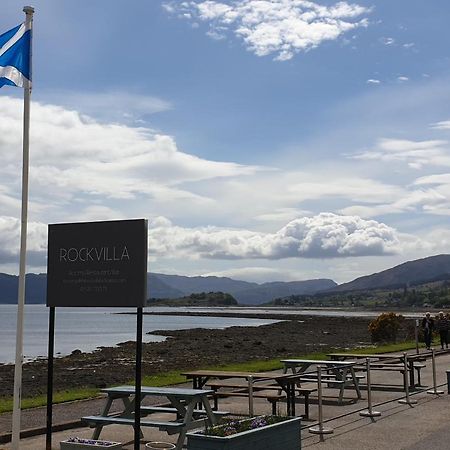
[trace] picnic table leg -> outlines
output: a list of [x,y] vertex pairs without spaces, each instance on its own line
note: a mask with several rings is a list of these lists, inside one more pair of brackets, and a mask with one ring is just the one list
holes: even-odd
[[309,420],[309,393],[304,392],[305,400],[305,409],[304,407],[305,415],[305,419],[308,420]]
[[410,388],[413,389],[415,388],[415,384],[414,367],[414,361],[410,361],[412,360],[408,361],[409,369],[410,384]]
[[[288,397],[290,397],[291,409],[291,415],[294,416],[295,416],[295,386],[296,386],[295,382],[291,382],[290,384],[289,382],[289,389],[290,393]],[[289,401],[289,398],[288,399]]]
[[[193,389],[203,389],[204,385],[205,385],[209,378],[209,377],[194,376],[192,377]],[[201,409],[201,403],[199,403],[196,405],[198,409]],[[218,408],[215,405],[216,409]]]
[[192,419],[193,413],[195,406],[195,402],[192,402],[187,405],[186,413],[183,419],[183,424],[185,425],[181,430],[178,437],[176,445],[176,450],[182,450],[182,449],[186,435],[187,432],[186,425],[190,423]]
[[347,369],[343,367],[342,372],[339,372],[339,370],[333,371],[336,375],[336,379],[340,380],[342,382],[340,387],[339,398],[339,403],[342,403],[343,401],[344,392],[347,375]]
[[358,399],[361,399],[362,397],[359,385],[359,381],[356,375],[355,371],[353,367],[350,368],[350,369],[353,381],[357,395]]
[[[106,403],[104,407],[101,415],[103,416],[107,416],[111,407],[114,398],[108,396]],[[103,427],[103,425],[97,425],[93,433],[93,438],[91,439],[97,440],[99,437]]]
[[207,415],[207,419],[209,423],[210,426],[212,426],[216,424],[217,423],[217,419],[211,407],[208,399],[206,395],[203,399],[202,403]]

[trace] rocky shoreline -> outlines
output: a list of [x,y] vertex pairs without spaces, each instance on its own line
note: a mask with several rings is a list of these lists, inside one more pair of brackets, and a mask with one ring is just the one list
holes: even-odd
[[[276,319],[281,321],[273,324],[256,327],[232,327],[221,330],[202,329],[174,330],[158,330],[151,333],[168,337],[165,341],[148,343],[143,344],[143,375],[150,375],[170,371],[180,371],[214,365],[254,360],[281,359],[314,352],[357,347],[370,344],[370,337],[368,331],[369,318],[355,318],[335,317],[262,315],[256,313],[248,316],[257,318]],[[84,387],[93,387],[100,388],[129,381],[134,378],[135,360],[135,343],[125,342],[116,347],[102,347],[91,353],[74,352],[70,355],[54,359],[54,391]],[[46,393],[47,375],[47,360],[37,360],[23,365],[23,398]],[[0,365],[0,397],[10,397],[13,392],[14,365],[10,364]]]

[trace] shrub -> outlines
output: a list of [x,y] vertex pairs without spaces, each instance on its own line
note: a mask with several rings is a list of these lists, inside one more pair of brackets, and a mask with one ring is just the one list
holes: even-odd
[[223,437],[251,430],[284,421],[288,419],[288,417],[284,417],[268,415],[269,416],[261,416],[243,420],[230,419],[226,420],[225,424],[214,426],[206,429],[204,434],[212,436],[218,436]]
[[376,319],[370,322],[368,329],[371,336],[372,342],[396,342],[397,337],[399,331],[402,326],[404,319],[403,315],[398,315],[392,312],[388,313],[383,313],[379,315]]

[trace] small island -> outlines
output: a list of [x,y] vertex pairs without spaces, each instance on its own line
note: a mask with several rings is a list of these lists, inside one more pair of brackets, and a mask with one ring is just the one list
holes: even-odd
[[202,292],[200,293],[193,293],[187,296],[174,299],[161,299],[151,298],[147,300],[147,306],[197,306],[201,307],[224,306],[239,306],[237,301],[231,294],[220,292]]

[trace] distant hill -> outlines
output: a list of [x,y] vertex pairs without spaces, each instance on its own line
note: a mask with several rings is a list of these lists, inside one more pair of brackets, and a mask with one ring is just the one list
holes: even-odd
[[[148,298],[165,299],[175,299],[185,297],[194,293],[211,292],[221,292],[230,294],[241,304],[255,305],[263,303],[279,297],[298,294],[310,294],[328,289],[337,285],[333,280],[313,280],[289,282],[277,282],[260,284],[231,279],[226,277],[200,276],[192,277],[154,273],[148,273],[148,279],[147,294]],[[28,274],[26,278],[26,303],[46,303],[46,274]],[[17,303],[18,277],[0,273],[0,303]]]
[[147,278],[147,293],[149,297],[160,299],[175,298],[179,298],[184,296],[185,292],[178,289],[164,282],[161,277],[156,275],[152,273],[148,273]]
[[167,285],[180,291],[187,295],[199,292],[216,292],[220,291],[229,293],[233,295],[237,292],[242,290],[254,288],[260,286],[256,283],[246,282],[225,277],[207,276],[197,276],[191,277],[185,276],[154,273],[153,275]]
[[238,291],[233,294],[240,304],[258,304],[265,303],[279,297],[284,297],[292,295],[301,295],[314,294],[337,286],[337,283],[329,279],[315,279],[317,280],[312,280],[288,282],[275,282],[265,283],[249,289]]
[[[331,288],[338,285],[334,281],[326,279],[286,282],[273,282],[260,284],[236,280],[225,277],[216,277],[212,276],[204,277],[199,276],[193,277],[159,274],[153,274],[167,285],[168,285],[184,292],[185,295],[200,292],[225,292],[231,294],[240,304],[255,305],[261,304],[276,298],[291,295],[311,294]],[[151,297],[158,298],[153,294],[150,286]],[[163,298],[174,298],[169,296]]]
[[[27,303],[34,304],[45,303],[46,295],[46,274],[27,274],[25,280],[26,299]],[[18,288],[18,277],[16,276],[0,273],[0,303],[13,304],[17,304]]]
[[[298,295],[328,294],[335,292],[365,291],[377,289],[394,289],[406,286],[415,286],[438,280],[450,280],[450,255],[443,254],[407,262],[375,274],[364,276],[338,286],[333,280],[326,279],[286,282],[272,282],[260,284],[231,279],[226,277],[202,276],[193,277],[152,273],[148,273],[148,298],[165,299],[177,299],[189,296],[194,293],[213,292],[223,292],[231,295],[242,305],[257,305],[269,302],[275,299]],[[26,278],[26,303],[45,303],[46,293],[46,274],[28,274]],[[0,303],[17,303],[17,295],[18,277],[0,273]]]
[[358,278],[353,281],[346,283],[340,285],[327,291],[328,292],[335,292],[358,291],[386,288],[397,288],[411,285],[417,285],[440,279],[447,279],[450,272],[450,255],[443,254],[410,261],[378,273]]

